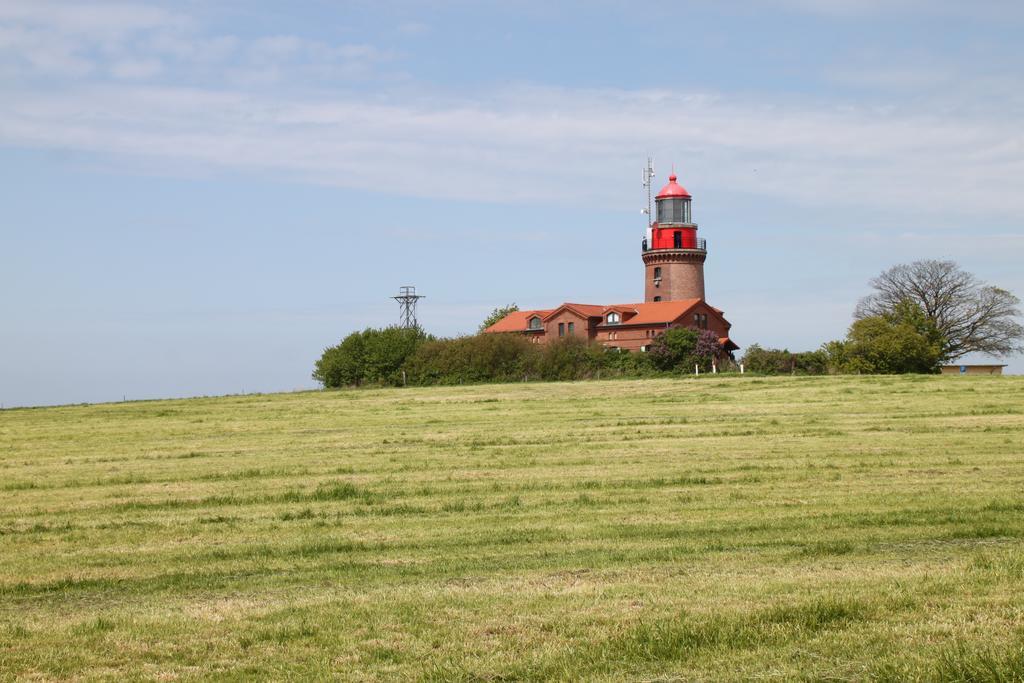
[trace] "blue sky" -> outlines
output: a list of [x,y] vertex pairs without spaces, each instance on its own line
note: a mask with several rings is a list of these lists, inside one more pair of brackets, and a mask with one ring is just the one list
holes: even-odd
[[354,329],[396,322],[398,286],[414,283],[424,295],[420,322],[437,335],[468,333],[497,304],[544,307],[566,301],[614,303],[642,300],[640,169],[649,153],[662,183],[673,165],[694,198],[694,216],[709,244],[707,298],[728,313],[737,343],[809,349],[843,335],[868,279],[890,265],[920,258],[952,258],[984,280],[1024,294],[1024,47],[1024,4],[944,0],[766,0],[762,2],[327,2],[73,2],[0,0],[0,401],[6,406],[282,390],[314,386],[308,374],[320,351]]

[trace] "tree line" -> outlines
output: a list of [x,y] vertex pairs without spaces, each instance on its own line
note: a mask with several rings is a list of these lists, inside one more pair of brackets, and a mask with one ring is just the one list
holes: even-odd
[[[938,372],[940,365],[972,352],[1001,357],[1024,351],[1024,328],[1017,321],[1020,301],[1006,290],[986,285],[951,261],[920,261],[891,268],[869,282],[874,291],[857,303],[854,320],[843,339],[826,342],[819,349],[797,353],[751,345],[739,361],[747,371],[763,374],[889,374]],[[517,309],[514,304],[496,309],[483,323],[478,334],[446,339],[436,338],[420,330],[394,327],[353,332],[336,345],[326,349],[314,367],[313,378],[327,387],[374,385],[422,385],[547,380],[573,380],[606,377],[645,377],[710,370],[716,361],[723,372],[738,369],[738,364],[723,356],[715,333],[678,327],[667,330],[653,340],[647,353],[629,353],[571,336],[540,345],[519,334],[482,334],[483,329]]]
[[680,328],[670,329],[652,341],[648,353],[632,353],[607,348],[577,337],[566,337],[539,345],[520,334],[478,334],[446,339],[436,338],[416,328],[389,327],[382,329],[371,328],[350,334],[337,345],[327,348],[315,365],[313,378],[327,387],[372,385],[415,386],[522,381],[556,381],[622,377],[643,377],[694,371],[695,366],[708,373],[722,346],[714,332]]

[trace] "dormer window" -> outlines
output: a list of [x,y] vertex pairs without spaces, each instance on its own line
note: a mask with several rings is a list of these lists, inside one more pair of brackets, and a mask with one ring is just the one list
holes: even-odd
[[621,320],[619,312],[612,312],[607,315],[607,324],[619,324]]
[[529,319],[528,324],[528,329],[533,330],[539,330],[542,326],[542,322],[540,316],[534,316]]

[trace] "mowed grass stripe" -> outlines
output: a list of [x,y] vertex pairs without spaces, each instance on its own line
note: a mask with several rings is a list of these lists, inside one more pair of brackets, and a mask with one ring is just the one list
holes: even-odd
[[322,392],[2,411],[0,427],[0,678],[184,678],[495,679],[748,679],[753,677],[952,680],[975,670],[1020,675],[1024,534],[1024,382],[1017,378],[902,377],[720,378]]

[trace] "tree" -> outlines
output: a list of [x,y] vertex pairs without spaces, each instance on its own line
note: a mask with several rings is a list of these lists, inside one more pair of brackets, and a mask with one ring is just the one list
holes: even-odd
[[709,329],[700,331],[695,345],[694,352],[696,363],[701,365],[703,370],[708,370],[715,360],[720,354],[722,350],[722,345],[718,335]]
[[353,332],[343,339],[338,345],[326,348],[316,362],[312,377],[325,387],[332,388],[347,386],[358,386],[363,380],[363,356],[364,352],[363,337],[362,332]]
[[677,327],[669,329],[655,338],[648,353],[652,365],[658,370],[669,371],[680,369],[690,372],[696,364],[704,371],[710,371],[713,361],[719,354],[722,348],[717,334],[709,330],[700,331],[688,328]]
[[401,383],[401,369],[407,358],[413,354],[419,345],[429,338],[422,329],[391,326],[380,329],[369,328],[363,333],[364,345],[363,365],[364,381],[397,385]]
[[869,282],[875,292],[861,299],[855,311],[855,318],[859,320],[891,313],[904,301],[912,301],[932,321],[943,339],[939,361],[949,361],[974,352],[1000,357],[1024,350],[1024,328],[1014,320],[1021,315],[1019,299],[1007,290],[984,284],[973,275],[962,270],[952,261],[923,260],[891,267]]
[[650,347],[649,352],[652,364],[659,370],[670,371],[682,366],[691,366],[698,339],[698,332],[692,328],[671,328],[656,337]]
[[381,329],[369,328],[361,332],[353,332],[342,340],[338,345],[325,349],[320,359],[316,361],[312,377],[327,387],[357,386],[365,383],[400,383],[400,372],[402,365],[418,346],[430,338],[419,328],[388,327]]
[[851,326],[845,341],[834,341],[824,345],[833,369],[840,372],[877,374],[934,373],[938,371],[944,339],[933,321],[913,301],[906,300],[896,305],[895,309],[885,314],[865,317],[855,321]]
[[481,324],[478,331],[482,332],[489,327],[513,312],[519,311],[519,307],[514,303],[513,303],[503,307],[498,307],[493,310]]

